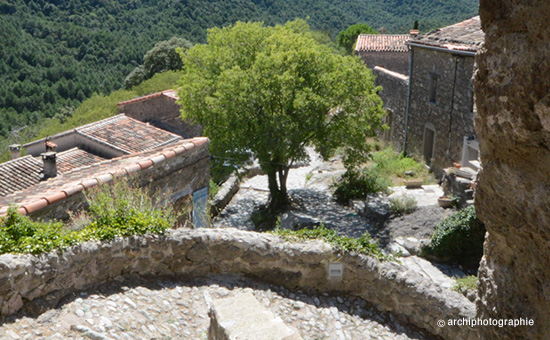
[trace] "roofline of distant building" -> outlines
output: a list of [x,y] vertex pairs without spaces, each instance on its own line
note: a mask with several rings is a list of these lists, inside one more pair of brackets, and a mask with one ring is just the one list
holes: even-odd
[[465,50],[456,49],[452,49],[441,47],[433,46],[431,45],[418,43],[409,41],[405,43],[406,45],[411,46],[429,49],[433,50],[438,51],[455,54],[459,55],[470,56],[475,56],[477,52]]
[[137,102],[154,98],[158,97],[163,96],[170,99],[174,101],[178,100],[172,96],[165,94],[169,92],[174,92],[173,88],[159,92],[147,95],[138,97],[128,100],[120,102],[115,105],[120,106],[121,106],[134,103]]

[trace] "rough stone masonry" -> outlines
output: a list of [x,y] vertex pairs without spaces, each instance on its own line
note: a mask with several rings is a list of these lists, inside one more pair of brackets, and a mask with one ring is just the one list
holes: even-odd
[[476,196],[476,210],[488,229],[479,276],[480,283],[478,290],[480,298],[477,303],[478,317],[503,319],[518,318],[534,318],[534,327],[481,327],[482,339],[550,339],[550,113],[550,0],[480,0],[480,10],[482,27],[486,34],[485,48],[477,57],[478,69],[475,80],[478,114],[475,120],[476,129],[480,140],[481,157],[483,169]]

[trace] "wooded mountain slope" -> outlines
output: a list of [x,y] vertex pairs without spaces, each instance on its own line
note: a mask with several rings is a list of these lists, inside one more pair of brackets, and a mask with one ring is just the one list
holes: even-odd
[[43,117],[69,117],[81,101],[95,93],[107,93],[121,87],[125,78],[142,60],[143,56],[156,42],[178,36],[194,42],[204,42],[207,27],[227,25],[236,21],[263,21],[267,24],[283,23],[297,17],[308,18],[311,28],[329,33],[333,37],[341,30],[356,22],[366,22],[374,28],[385,27],[389,33],[406,32],[417,19],[422,30],[443,26],[477,15],[479,0],[235,0],[0,0],[0,136],[8,137],[11,131],[39,121]]

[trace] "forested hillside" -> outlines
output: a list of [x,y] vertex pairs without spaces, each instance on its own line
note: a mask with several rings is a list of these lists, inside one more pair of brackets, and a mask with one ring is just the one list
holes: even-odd
[[156,42],[169,39],[174,36],[182,37],[194,42],[204,42],[207,27],[227,25],[236,21],[263,21],[267,24],[282,23],[297,17],[308,18],[311,27],[328,33],[333,37],[341,30],[356,22],[365,22],[374,28],[384,27],[391,33],[408,31],[415,19],[419,21],[421,30],[447,25],[477,14],[479,0],[276,0],[10,0],[0,0],[0,137],[10,138],[12,132],[39,121],[43,117],[58,117],[63,119],[71,115],[80,102],[96,93],[108,93],[122,86],[125,78],[135,67],[141,64],[144,53],[153,47]]

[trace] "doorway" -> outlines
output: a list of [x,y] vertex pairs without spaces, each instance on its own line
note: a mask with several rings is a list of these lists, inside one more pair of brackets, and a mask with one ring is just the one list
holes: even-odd
[[430,123],[427,123],[424,128],[423,147],[423,154],[425,162],[429,166],[431,165],[434,152],[435,142],[435,137],[436,133],[434,125]]

